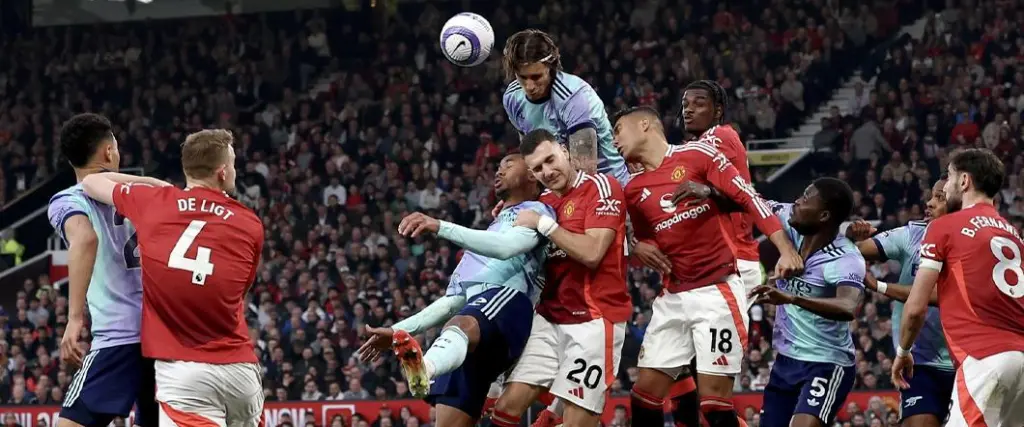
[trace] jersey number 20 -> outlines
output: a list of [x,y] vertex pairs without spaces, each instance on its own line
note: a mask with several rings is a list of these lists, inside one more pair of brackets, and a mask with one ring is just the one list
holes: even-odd
[[196,246],[196,258],[188,258],[186,254],[188,250],[193,244],[195,240],[207,223],[206,221],[197,220],[193,220],[186,228],[177,241],[170,253],[167,265],[171,268],[188,271],[192,273],[192,283],[200,286],[204,286],[207,277],[213,274],[214,270],[214,266],[210,261],[211,249],[203,246]]

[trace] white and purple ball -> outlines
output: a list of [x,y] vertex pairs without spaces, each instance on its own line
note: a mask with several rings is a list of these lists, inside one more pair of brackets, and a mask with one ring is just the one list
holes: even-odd
[[493,47],[494,41],[494,32],[489,22],[479,14],[464,12],[454,16],[445,23],[440,38],[440,44],[442,51],[447,59],[454,64],[463,67],[470,67],[478,65],[487,59]]

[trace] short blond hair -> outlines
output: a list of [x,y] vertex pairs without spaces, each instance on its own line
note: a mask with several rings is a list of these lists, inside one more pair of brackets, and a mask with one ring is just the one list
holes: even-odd
[[186,176],[195,179],[205,179],[211,177],[223,165],[227,162],[228,156],[227,149],[234,144],[233,136],[228,130],[220,129],[206,129],[188,135],[181,147],[181,158],[183,170]]

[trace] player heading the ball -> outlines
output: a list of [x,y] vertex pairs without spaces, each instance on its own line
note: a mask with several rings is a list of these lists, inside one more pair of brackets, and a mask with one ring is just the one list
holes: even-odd
[[82,183],[88,195],[101,202],[114,205],[117,212],[131,220],[137,230],[141,257],[143,287],[142,351],[144,356],[156,359],[155,367],[160,426],[194,426],[202,423],[237,426],[256,426],[261,424],[263,401],[261,370],[250,339],[245,318],[245,295],[254,279],[263,245],[264,229],[259,219],[250,209],[228,196],[235,187],[233,136],[227,130],[202,130],[188,136],[182,146],[182,165],[186,178],[186,188],[156,187],[127,179],[124,175],[96,174],[88,176]]
[[528,29],[517,33],[508,38],[504,50],[503,66],[507,79],[512,80],[508,85],[503,96],[503,103],[509,119],[522,136],[540,128],[555,135],[557,142],[567,146],[570,159],[576,169],[589,174],[602,173],[610,175],[622,185],[628,181],[629,175],[625,162],[613,145],[612,130],[604,104],[592,87],[582,78],[562,71],[559,49],[550,36],[540,30]]

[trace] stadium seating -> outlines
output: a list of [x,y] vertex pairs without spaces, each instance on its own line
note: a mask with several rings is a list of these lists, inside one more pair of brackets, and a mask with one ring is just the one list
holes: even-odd
[[[62,120],[79,111],[103,112],[117,124],[123,166],[180,182],[178,144],[187,133],[206,127],[230,127],[238,140],[240,199],[254,207],[271,235],[253,293],[250,323],[264,367],[267,401],[368,400],[402,399],[409,396],[393,358],[365,366],[352,359],[365,326],[384,326],[420,310],[441,294],[460,255],[458,248],[433,238],[403,239],[394,232],[403,213],[421,210],[462,225],[480,227],[490,221],[494,160],[517,141],[500,105],[504,83],[497,57],[475,69],[459,69],[445,62],[435,47],[437,29],[455,9],[452,4],[403,3],[386,26],[350,11],[330,10],[41,29],[5,38],[0,50],[0,206],[37,198],[46,203],[45,184],[67,178],[54,138]],[[653,1],[593,3],[532,1],[483,6],[500,40],[526,26],[550,30],[562,47],[565,70],[588,79],[612,111],[628,105],[650,104],[663,113],[674,141],[683,137],[674,120],[682,86],[697,78],[715,78],[732,93],[729,116],[746,139],[783,137],[812,114],[851,71],[865,65],[863,96],[834,115],[814,140],[835,154],[824,154],[814,172],[844,177],[861,193],[863,214],[889,228],[918,217],[950,148],[982,144],[1002,152],[1013,173],[1001,201],[1020,227],[1024,211],[1022,139],[1021,49],[1014,2],[969,10],[946,9],[928,22],[920,38],[908,36],[886,43],[900,26],[911,23],[924,12],[916,2],[780,1],[751,0],[727,10],[699,2]],[[73,371],[60,364],[56,346],[63,331],[67,302],[46,274],[1,287],[0,400],[8,405],[59,404]],[[888,300],[871,294],[857,320],[858,390],[888,390],[892,351]],[[637,314],[629,332],[616,390],[629,390],[657,279],[639,267],[629,273]],[[736,391],[761,391],[773,359],[770,343],[774,310],[770,307],[754,307],[750,353]],[[0,271],[19,262],[1,250],[12,241],[28,248],[17,259],[27,259],[47,250],[40,237],[53,234],[43,222],[17,228],[15,236],[0,236]],[[843,424],[892,423],[891,402],[867,399],[844,413]],[[393,425],[428,425],[429,416],[397,404],[370,415],[394,417]],[[274,423],[297,422],[298,412],[282,412]],[[897,270],[881,263],[871,268],[881,278]],[[998,16],[998,26],[978,28],[976,20]],[[18,220],[4,213],[0,229]],[[757,415],[750,412],[747,424],[757,426]]]

